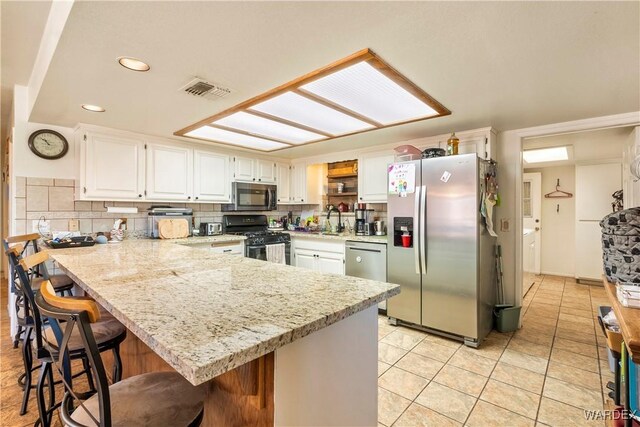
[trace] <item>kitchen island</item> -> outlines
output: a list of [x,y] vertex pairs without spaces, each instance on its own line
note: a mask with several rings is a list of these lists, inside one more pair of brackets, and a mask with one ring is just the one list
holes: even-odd
[[136,240],[92,247],[50,251],[52,258],[89,295],[122,322],[129,332],[122,349],[125,377],[149,371],[174,369],[195,385],[207,388],[204,425],[377,425],[377,303],[399,293],[400,286],[350,277],[324,274],[299,268],[239,257],[213,254],[166,241],[152,240]]

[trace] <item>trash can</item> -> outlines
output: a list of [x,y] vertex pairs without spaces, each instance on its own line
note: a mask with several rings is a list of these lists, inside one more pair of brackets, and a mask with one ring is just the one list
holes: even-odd
[[504,304],[495,305],[494,312],[495,326],[498,331],[502,333],[515,331],[518,329],[520,318],[521,307],[516,307]]

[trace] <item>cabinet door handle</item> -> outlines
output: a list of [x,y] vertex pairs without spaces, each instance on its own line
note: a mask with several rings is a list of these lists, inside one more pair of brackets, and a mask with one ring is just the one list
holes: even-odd
[[187,199],[190,200],[191,198],[191,196],[188,196]]
[[139,194],[138,197],[141,198],[142,196],[142,194]]
[[197,196],[196,195],[195,200],[198,200],[200,198]]
[[258,179],[258,181],[261,181],[261,179]]
[[358,199],[362,200],[364,198],[361,197]]

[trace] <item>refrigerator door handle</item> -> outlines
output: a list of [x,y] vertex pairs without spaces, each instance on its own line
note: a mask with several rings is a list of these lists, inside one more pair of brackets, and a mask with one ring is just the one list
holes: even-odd
[[416,274],[421,275],[419,260],[420,261],[419,249],[420,245],[419,243],[421,239],[420,238],[419,221],[421,209],[421,188],[416,186],[414,213],[413,245],[414,251],[414,259]]
[[422,200],[420,212],[420,244],[421,248],[420,249],[422,253],[421,260],[421,268],[422,274],[426,275],[427,271],[426,263],[427,253],[426,249],[427,235],[426,219],[427,199],[427,195],[426,186],[422,186],[422,192],[421,190]]

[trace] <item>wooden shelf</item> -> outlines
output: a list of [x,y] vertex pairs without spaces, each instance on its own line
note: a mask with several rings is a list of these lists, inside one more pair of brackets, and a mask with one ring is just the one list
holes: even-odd
[[617,298],[615,285],[607,281],[606,276],[602,277],[609,301],[615,313],[617,319],[620,325],[623,338],[632,359],[636,363],[640,363],[640,309],[624,307]]
[[328,192],[327,197],[350,197],[357,196],[358,193],[356,192],[345,192],[341,193],[329,193]]
[[338,178],[351,178],[356,177],[359,175],[356,173],[353,173],[349,174],[345,174],[327,175],[327,178],[331,179]]

